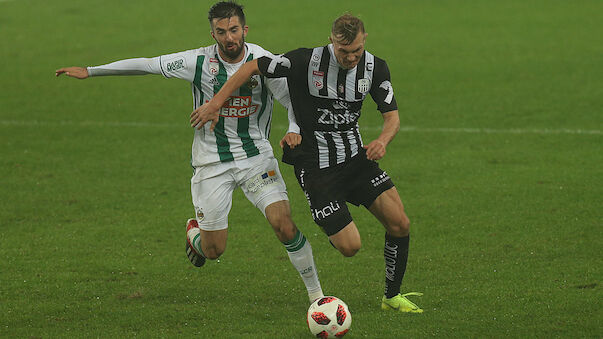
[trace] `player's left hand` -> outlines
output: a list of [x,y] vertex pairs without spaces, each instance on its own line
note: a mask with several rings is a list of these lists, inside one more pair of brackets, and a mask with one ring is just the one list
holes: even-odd
[[280,144],[281,149],[283,149],[286,143],[291,149],[293,149],[298,145],[301,143],[302,138],[300,134],[289,132],[281,139],[279,144]]
[[196,109],[190,114],[191,120],[190,118],[191,127],[201,129],[207,122],[211,121],[210,130],[213,131],[215,127],[219,120],[219,107],[217,108],[212,105],[211,101]]
[[374,140],[367,145],[363,146],[366,150],[366,155],[368,160],[377,160],[382,159],[386,152],[386,146],[382,141],[378,140]]

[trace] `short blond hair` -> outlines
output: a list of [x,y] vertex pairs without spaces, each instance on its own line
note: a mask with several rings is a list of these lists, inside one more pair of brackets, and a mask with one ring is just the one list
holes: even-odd
[[351,44],[356,38],[359,32],[365,33],[364,25],[362,21],[357,17],[351,14],[347,13],[337,18],[333,23],[331,34],[334,39],[339,43],[346,45]]

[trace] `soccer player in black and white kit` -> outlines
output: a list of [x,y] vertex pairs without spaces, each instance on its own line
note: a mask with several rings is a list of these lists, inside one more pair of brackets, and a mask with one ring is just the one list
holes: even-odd
[[[390,177],[375,162],[385,155],[387,146],[399,130],[399,116],[388,67],[385,61],[364,50],[367,33],[361,20],[347,13],[334,21],[330,37],[331,43],[323,47],[297,49],[280,56],[264,56],[246,63],[234,74],[211,101],[191,113],[191,124],[199,129],[210,120],[212,129],[216,122],[216,113],[231,93],[246,82],[250,76],[258,73],[268,77],[286,77],[289,85],[289,93],[299,133],[288,133],[280,144],[284,149],[283,161],[293,165],[298,181],[308,200],[314,221],[324,230],[332,244],[345,256],[354,256],[361,247],[360,235],[345,202],[364,206],[382,223],[386,230],[384,247],[385,269],[385,294],[382,300],[382,309],[416,313],[422,313],[422,309],[407,299],[407,295],[422,295],[416,292],[400,294],[400,288],[406,268],[409,244],[409,221],[398,193]],[[364,146],[358,125],[362,104],[368,93],[374,100],[384,120],[383,129],[378,138]],[[285,142],[288,138],[295,139],[301,136],[301,144],[293,148],[287,147],[297,142]]]

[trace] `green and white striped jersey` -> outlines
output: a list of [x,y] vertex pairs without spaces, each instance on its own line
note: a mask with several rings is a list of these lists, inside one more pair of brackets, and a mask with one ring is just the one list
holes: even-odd
[[[244,85],[232,94],[220,111],[219,121],[212,133],[207,123],[201,130],[195,130],[192,152],[192,165],[196,167],[218,162],[225,162],[252,157],[260,153],[273,152],[268,140],[273,107],[273,93],[286,108],[290,109],[286,79],[269,79],[256,74]],[[161,73],[167,78],[179,78],[191,82],[194,109],[209,101],[220,89],[230,76],[234,74],[244,62],[266,55],[273,55],[256,44],[246,43],[245,58],[238,64],[229,64],[220,57],[217,45],[166,55],[158,56]]]
[[[200,130],[195,130],[192,152],[192,166],[197,167],[217,163],[221,163],[248,158],[266,152],[273,152],[268,140],[273,107],[273,95],[287,109],[290,120],[290,130],[299,132],[299,128],[295,124],[289,96],[286,78],[269,79],[256,74],[243,86],[233,93],[220,111],[219,122],[212,133],[209,128],[211,124],[207,124]],[[162,74],[165,78],[179,78],[191,82],[194,110],[211,99],[220,89],[227,79],[235,73],[244,62],[264,56],[273,54],[254,44],[245,43],[245,55],[242,61],[236,64],[227,63],[219,56],[217,44],[206,47],[150,58],[137,58],[121,60],[104,65],[88,67],[89,76]]]

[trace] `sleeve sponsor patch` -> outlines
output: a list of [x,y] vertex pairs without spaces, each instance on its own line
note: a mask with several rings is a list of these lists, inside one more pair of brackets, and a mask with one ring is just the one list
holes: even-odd
[[384,100],[385,103],[390,104],[392,101],[394,94],[393,88],[390,82],[386,80],[387,81],[383,81],[380,85],[379,88],[386,90],[388,93]]
[[165,65],[164,69],[166,73],[173,73],[185,68],[186,68],[186,60],[184,57],[180,56],[180,57],[170,59],[165,61]]

